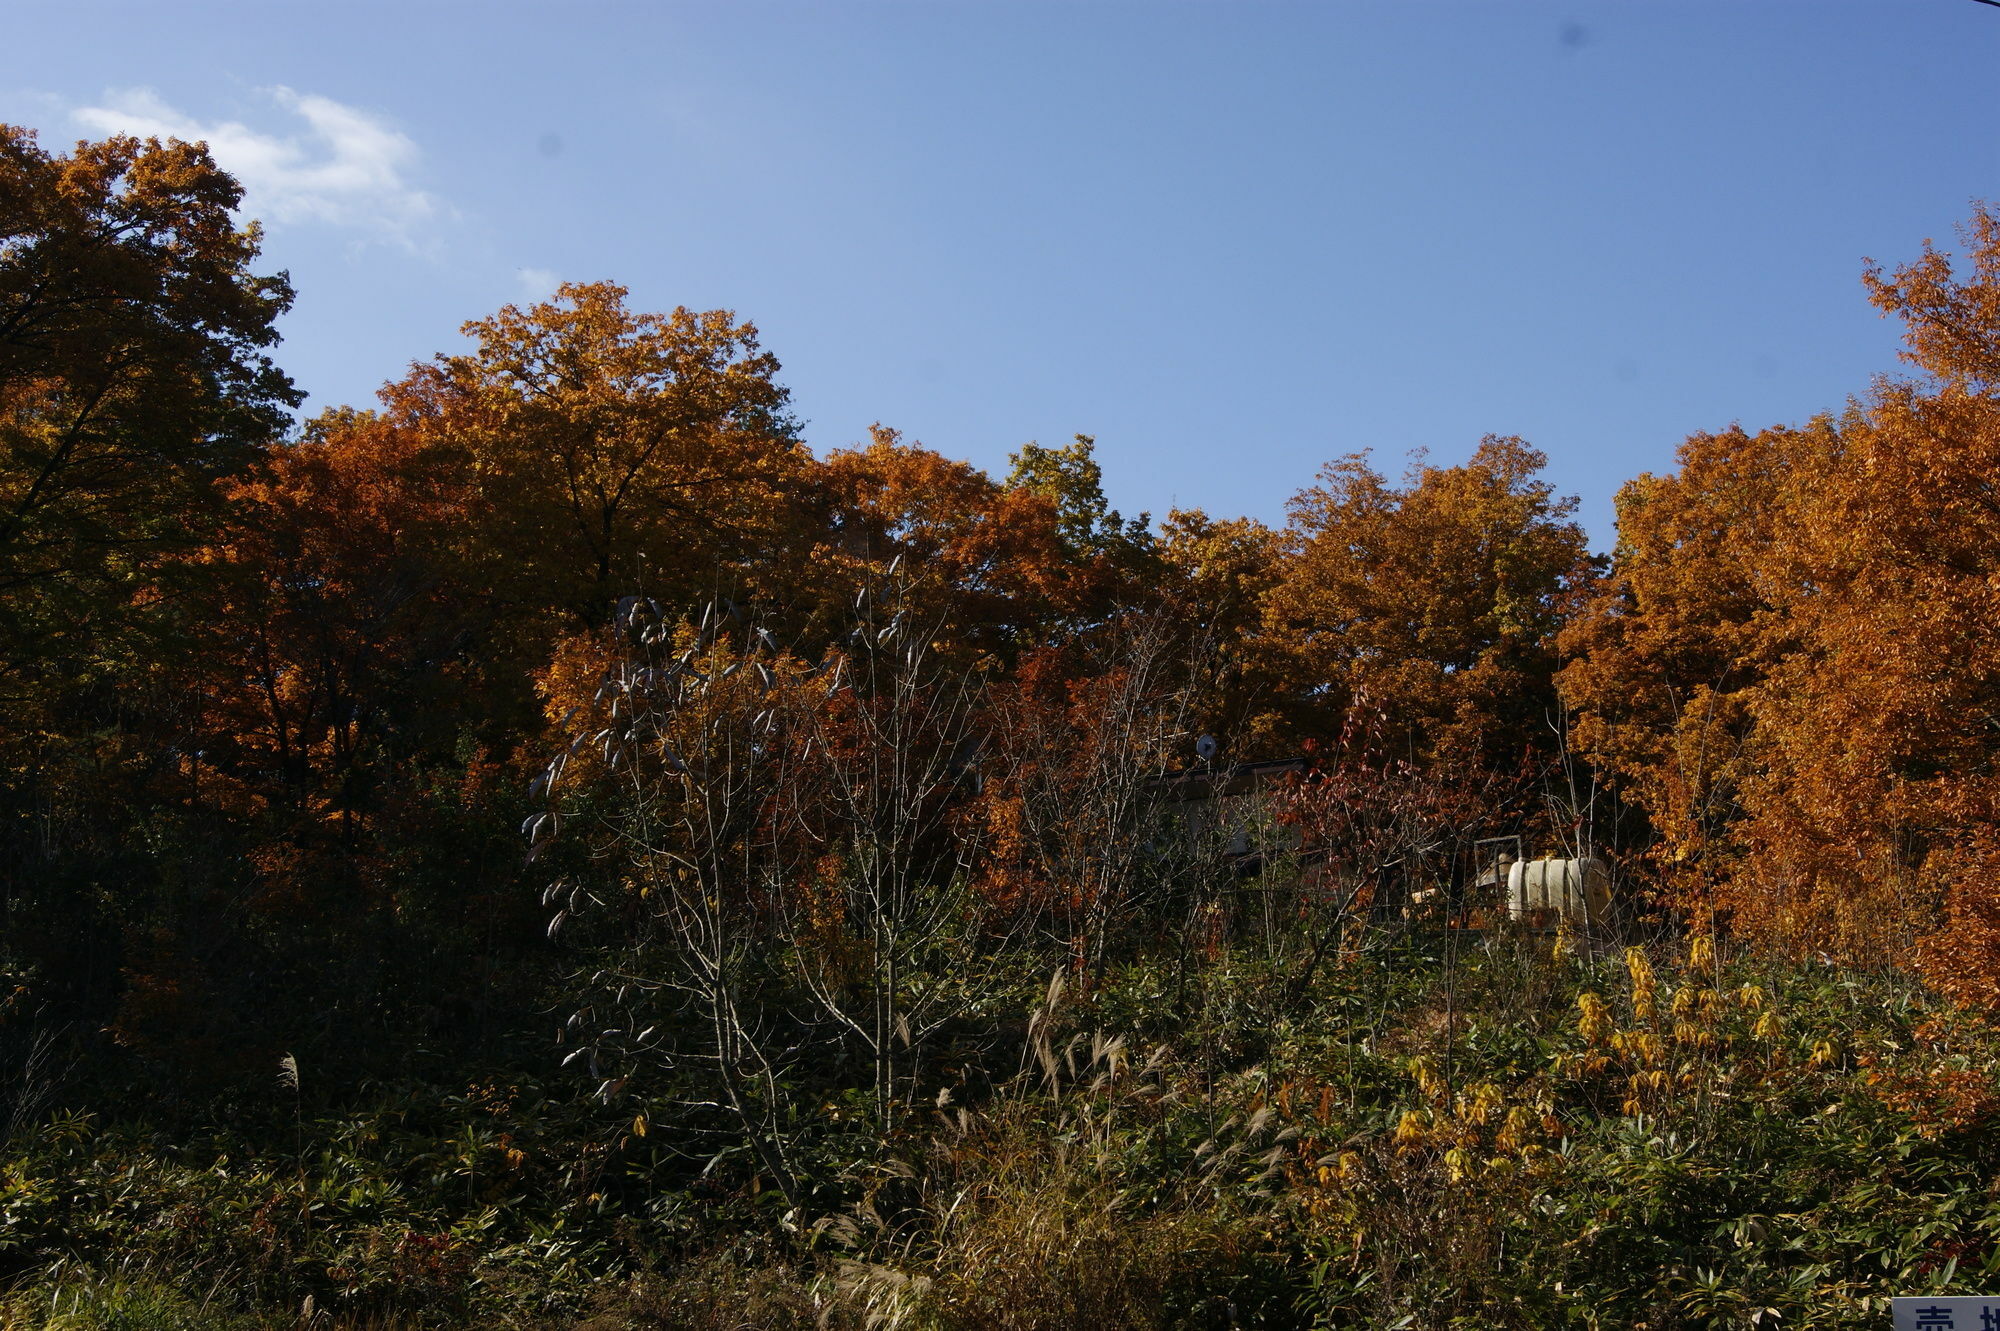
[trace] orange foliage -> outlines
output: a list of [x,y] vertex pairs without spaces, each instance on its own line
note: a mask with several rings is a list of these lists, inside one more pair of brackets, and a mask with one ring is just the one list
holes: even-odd
[[469,674],[456,649],[468,625],[465,597],[450,581],[453,544],[477,510],[462,469],[414,433],[368,413],[323,416],[304,440],[272,454],[227,493],[238,520],[224,539],[202,554],[209,572],[203,618],[205,670],[195,683],[203,705],[203,768],[222,785],[208,794],[226,804],[286,804],[313,820],[352,821],[370,807],[378,746],[392,733],[407,754],[432,733],[434,743],[449,744],[458,710],[444,700],[465,693]]
[[[831,452],[815,475],[826,528],[796,577],[810,588],[819,631],[840,621],[855,588],[898,559],[913,621],[961,666],[1012,660],[1019,652],[1101,624],[1136,590],[1131,576],[1140,548],[1112,514],[1092,521],[1088,506],[1095,489],[1081,499],[1039,471],[1019,483],[1002,484],[975,467],[904,440],[897,431],[876,424],[866,447]],[[1034,456],[1089,464],[1087,439],[1067,451],[1030,450]]]
[[1004,488],[982,471],[917,444],[905,444],[897,432],[877,424],[868,447],[832,452],[817,475],[829,513],[829,532],[814,551],[812,560],[828,613],[844,613],[854,587],[866,584],[870,569],[901,559],[918,628],[951,641],[961,654],[1015,651],[1024,628],[1023,617],[1060,590],[1064,572],[1056,558],[1056,515],[1053,505],[1037,494]]
[[1116,936],[1148,893],[1168,892],[1174,863],[1151,842],[1160,780],[1187,762],[1192,699],[1172,635],[1160,623],[1137,619],[1116,625],[1090,653],[1079,647],[1030,652],[1012,678],[996,685],[987,723],[992,759],[978,809],[987,841],[979,888],[988,899],[1013,911],[1049,914],[1068,935],[1074,961],[1101,967]]
[[1740,931],[1774,945],[1875,963],[1917,958],[1925,973],[1957,996],[1989,1003],[1997,995],[1975,978],[2000,966],[1993,836],[2000,819],[2000,736],[1988,722],[2000,701],[2000,597],[2000,403],[1994,371],[2000,339],[2000,221],[1983,208],[1965,233],[1972,252],[1963,278],[1935,251],[1889,278],[1870,270],[1872,297],[1909,324],[1909,357],[1927,376],[1915,382],[1883,381],[1842,415],[1797,429],[1694,437],[1682,451],[1680,475],[1636,481],[1621,495],[1619,577],[1567,639],[1580,658],[1564,675],[1565,696],[1585,714],[1577,735],[1653,819],[1663,860],[1685,869],[1690,899],[1726,910]]
[[1162,525],[1159,542],[1161,573],[1156,590],[1164,615],[1171,617],[1188,642],[1190,666],[1200,673],[1195,700],[1200,731],[1238,742],[1230,750],[1241,749],[1258,717],[1271,718],[1271,681],[1259,667],[1263,660],[1262,626],[1265,601],[1283,574],[1280,534],[1252,518],[1213,519],[1200,509],[1171,511]]
[[1790,600],[1774,550],[1794,495],[1810,487],[1834,441],[1832,422],[1821,420],[1802,430],[1770,430],[1752,437],[1739,430],[1692,436],[1681,448],[1675,475],[1637,477],[1619,495],[1619,543],[1615,567],[1563,633],[1560,646],[1571,659],[1560,677],[1562,697],[1577,713],[1573,739],[1650,819],[1658,838],[1654,860],[1683,907],[1696,912],[1714,904],[1708,885],[1743,859],[1732,830],[1742,811],[1743,787],[1760,770],[1751,745],[1755,691],[1774,653],[1782,653],[1786,622],[1776,608]]
[[115,137],[54,156],[37,147],[33,132],[0,124],[0,452],[0,671],[12,676],[4,695],[18,703],[21,675],[62,686],[68,650],[103,652],[81,632],[86,624],[115,639],[129,622],[130,593],[166,552],[183,552],[211,529],[218,516],[210,481],[241,468],[279,431],[299,395],[263,352],[278,339],[272,324],[292,300],[285,278],[251,276],[260,238],[256,229],[238,230],[231,215],[242,191],[199,144]]
[[726,311],[639,313],[626,309],[622,286],[565,283],[552,300],[523,309],[511,305],[462,329],[478,343],[471,354],[440,357],[382,391],[393,420],[462,455],[484,517],[467,541],[483,555],[482,575],[503,601],[548,619],[540,636],[603,624],[619,596],[637,591],[684,601],[717,588],[755,586],[795,507],[784,502],[807,460],[783,411],[788,395],[774,380],[779,362],[760,349],[755,328]]
[[1265,721],[1266,730],[1330,738],[1338,733],[1352,701],[1363,694],[1386,713],[1396,740],[1420,756],[1518,763],[1526,750],[1545,746],[1555,642],[1569,595],[1591,572],[1584,533],[1569,517],[1574,505],[1535,477],[1547,459],[1517,439],[1489,437],[1465,465],[1447,468],[1417,465],[1403,487],[1392,487],[1357,454],[1332,463],[1292,501],[1281,579],[1266,598],[1259,653],[1277,712]]

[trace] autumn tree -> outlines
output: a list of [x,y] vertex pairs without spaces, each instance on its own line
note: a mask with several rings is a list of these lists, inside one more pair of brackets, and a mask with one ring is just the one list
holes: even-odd
[[1059,608],[1071,601],[1079,573],[1066,558],[1058,503],[1035,488],[1004,486],[971,464],[950,459],[878,423],[867,446],[832,451],[814,474],[823,532],[799,581],[814,590],[816,633],[843,634],[854,589],[867,586],[893,565],[903,583],[905,611],[961,664],[1007,661],[1044,639]]
[[1789,648],[1771,672],[1760,714],[1769,771],[1753,805],[1762,872],[1739,875],[1739,916],[1799,944],[1851,955],[1899,953],[1912,938],[1928,938],[1926,970],[1961,996],[2000,997],[1986,977],[1999,955],[1992,884],[2000,823],[1999,740],[1987,720],[2000,706],[2000,602],[2000,506],[1993,491],[2000,455],[2000,216],[1982,206],[1962,232],[1966,251],[1957,265],[1928,245],[1920,259],[1888,275],[1872,266],[1865,277],[1874,303],[1903,320],[1914,379],[1880,381],[1843,418],[1839,449],[1796,499],[1780,550],[1782,577],[1798,589],[1787,608]]
[[1951,991],[1990,1002],[2000,995],[1987,980],[2000,947],[1992,889],[2000,798],[1992,773],[2000,748],[1984,719],[2000,701],[2000,621],[1991,590],[2000,577],[2000,515],[1991,480],[2000,465],[2000,221],[1981,207],[1964,233],[1968,252],[1961,267],[1928,245],[1921,259],[1888,275],[1872,266],[1865,277],[1874,302],[1905,320],[1913,379],[1883,379],[1841,413],[1798,428],[1694,437],[1681,452],[1679,474],[1636,482],[1621,495],[1619,570],[1607,593],[1573,631],[1565,691],[1585,714],[1578,736],[1648,811],[1665,861],[1692,903],[1710,907],[1742,934],[1775,946],[1863,961],[1922,955],[1927,973]]
[[1170,777],[1193,764],[1197,674],[1185,664],[1186,641],[1163,616],[1134,610],[1085,640],[1044,647],[1026,655],[1013,676],[995,688],[984,740],[991,754],[981,803],[994,845],[982,887],[991,897],[1038,917],[1073,965],[1097,978],[1143,925],[1187,901],[1191,877],[1214,865],[1194,844],[1163,833],[1158,814],[1169,797]]
[[201,145],[117,137],[50,154],[28,130],[0,125],[0,911],[0,967],[56,1008],[103,1022],[122,982],[118,972],[153,921],[151,902],[206,874],[227,852],[212,823],[188,811],[186,782],[173,761],[189,735],[190,705],[169,675],[188,650],[195,551],[223,525],[226,505],[217,484],[241,472],[280,436],[299,395],[266,354],[292,293],[286,278],[253,273],[260,235],[233,218],[241,191]]
[[213,482],[244,467],[278,435],[299,395],[265,355],[292,294],[285,277],[252,274],[260,235],[232,218],[241,190],[200,145],[117,137],[52,156],[28,130],[0,125],[0,665],[17,700],[34,677],[68,668],[83,628],[128,619],[125,608],[170,552],[190,548],[219,513]]
[[1264,602],[1260,666],[1272,694],[1262,728],[1274,736],[1331,739],[1353,698],[1364,695],[1387,714],[1392,734],[1412,757],[1487,764],[1519,763],[1528,750],[1545,747],[1554,700],[1555,637],[1571,595],[1593,569],[1583,530],[1570,518],[1575,504],[1538,478],[1546,457],[1517,439],[1488,437],[1467,463],[1452,468],[1417,464],[1400,487],[1389,483],[1358,454],[1337,460],[1291,502],[1282,573]]
[[1823,480],[1829,459],[1840,449],[1840,426],[1828,417],[1798,429],[1778,427],[1751,434],[1739,429],[1692,435],[1677,452],[1677,472],[1643,475],[1624,486],[1617,498],[1618,538],[1611,574],[1596,586],[1560,639],[1567,663],[1558,684],[1575,720],[1571,738],[1613,784],[1617,797],[1644,813],[1655,839],[1646,849],[1679,905],[1699,917],[1716,905],[1715,885],[1728,879],[1747,851],[1740,834],[1748,791],[1761,769],[1757,723],[1761,690],[1792,639],[1788,610],[1797,590],[1778,551],[1795,521],[1798,503]]
[[1156,585],[1157,614],[1177,627],[1192,686],[1192,722],[1236,749],[1253,743],[1252,724],[1270,711],[1269,681],[1262,670],[1264,602],[1282,575],[1282,543],[1279,533],[1253,518],[1217,519],[1200,510],[1172,510],[1162,524],[1157,545],[1162,576]]
[[[157,892],[136,874],[121,885],[123,991],[109,1029],[132,1048],[190,1075],[197,1067],[262,1059],[313,1013],[344,1012],[338,1031],[312,1049],[323,1064],[390,1031],[422,1028],[451,1010],[459,1039],[495,990],[495,962],[538,937],[511,832],[520,785],[507,760],[527,721],[511,708],[528,683],[492,669],[493,609],[460,560],[459,544],[479,516],[470,482],[453,453],[372,412],[324,412],[295,439],[223,485],[228,524],[190,558],[180,593],[177,650],[152,663],[144,680],[168,701],[145,738],[154,774],[141,792],[161,874],[182,880]],[[179,825],[191,842],[177,845],[162,833]]]
[[1032,441],[1011,455],[1006,487],[1041,494],[1055,506],[1057,532],[1071,558],[1078,561],[1101,557],[1128,563],[1152,544],[1146,513],[1129,520],[1110,507],[1102,486],[1102,466],[1095,458],[1095,439],[1079,433],[1068,446],[1050,449]]
[[1078,433],[1069,445],[1051,449],[1032,442],[1010,455],[1006,489],[1040,496],[1053,505],[1058,546],[1054,552],[1061,575],[1050,587],[1054,597],[1044,638],[1067,638],[1109,626],[1121,610],[1151,597],[1163,572],[1148,513],[1127,520],[1110,506],[1102,485],[1102,468],[1095,456],[1095,438]]
[[566,283],[552,300],[523,309],[512,305],[463,327],[476,346],[469,354],[439,357],[383,391],[391,419],[461,453],[485,516],[466,541],[486,561],[485,578],[497,596],[549,619],[547,633],[599,626],[620,597],[637,590],[682,599],[750,584],[792,510],[784,497],[806,461],[776,375],[778,360],[760,348],[755,328],[727,311],[642,313],[628,309],[623,286]]
[[253,808],[286,808],[351,831],[379,801],[379,784],[399,765],[454,747],[466,695],[482,692],[475,662],[480,599],[461,575],[453,547],[479,518],[469,478],[449,453],[374,413],[341,410],[318,417],[301,437],[226,487],[235,522],[202,556],[209,577],[201,600],[200,673],[193,682],[206,704],[201,762],[209,777]]

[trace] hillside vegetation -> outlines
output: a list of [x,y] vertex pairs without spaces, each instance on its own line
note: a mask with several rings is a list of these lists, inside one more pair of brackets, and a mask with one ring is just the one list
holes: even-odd
[[[2000,214],[1975,210],[1961,254],[1863,274],[1868,297],[1906,323],[1909,366],[1803,426],[1692,435],[1671,472],[1622,490],[1616,551],[1597,558],[1526,441],[1489,436],[1464,463],[1384,476],[1365,454],[1334,459],[1293,499],[1283,528],[1191,510],[1129,519],[1108,507],[1092,441],[1023,446],[1001,479],[878,426],[868,442],[815,454],[753,325],[728,311],[641,313],[609,282],[467,323],[468,350],[415,366],[363,408],[291,419],[302,397],[269,356],[292,293],[231,216],[241,192],[198,145],[111,139],[59,156],[0,126],[0,1328],[517,1326],[574,1328],[1881,1327],[1889,1294],[1978,1290],[2000,1270],[2000,1028]],[[1585,920],[1510,919],[1489,874],[1497,840],[1612,867],[1612,907]]]

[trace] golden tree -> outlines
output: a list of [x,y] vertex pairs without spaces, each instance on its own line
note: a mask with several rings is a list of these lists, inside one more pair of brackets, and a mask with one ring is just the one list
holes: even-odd
[[2000,470],[2000,220],[1982,207],[1963,233],[1969,249],[1962,270],[1934,249],[1892,275],[1867,271],[1872,299],[1905,321],[1914,380],[1882,380],[1838,417],[1822,417],[1801,428],[1694,436],[1682,450],[1678,475],[1634,481],[1621,496],[1617,575],[1565,640],[1577,658],[1562,678],[1565,695],[1582,714],[1577,736],[1647,812],[1689,905],[1719,907],[1749,936],[1792,949],[1862,960],[1904,959],[1917,943],[1928,974],[1954,992],[1991,1001],[2000,934],[1993,887],[2000,813],[1999,740],[1989,719],[2000,705],[2000,514],[1993,478]]
[[1262,640],[1264,601],[1283,574],[1281,535],[1254,518],[1216,519],[1199,509],[1172,510],[1162,524],[1157,547],[1161,572],[1155,590],[1161,613],[1177,626],[1188,647],[1183,653],[1193,678],[1193,717],[1200,730],[1224,740],[1232,752],[1249,750],[1261,737],[1255,732],[1259,720],[1270,722],[1272,681],[1266,676],[1267,654]]
[[1351,700],[1363,694],[1386,713],[1396,744],[1425,760],[1448,755],[1480,763],[1518,763],[1527,749],[1545,746],[1553,703],[1554,640],[1570,597],[1593,569],[1583,530],[1569,517],[1575,505],[1537,477],[1546,457],[1516,438],[1488,437],[1465,465],[1446,468],[1418,464],[1401,487],[1391,485],[1358,454],[1324,467],[1318,483],[1293,498],[1281,577],[1266,599],[1261,649],[1279,713],[1266,724],[1282,733],[1329,739],[1339,732]]
[[84,642],[84,632],[132,625],[131,597],[159,573],[164,558],[197,545],[219,516],[212,483],[248,464],[279,435],[299,395],[264,353],[277,339],[274,322],[292,300],[286,279],[251,275],[260,235],[232,220],[241,188],[210,159],[204,146],[121,137],[78,145],[67,157],[48,154],[27,130],[0,124],[0,670],[11,676],[8,695],[34,690],[21,675],[61,679],[77,665],[73,652],[101,656],[106,641]]
[[511,305],[463,329],[477,344],[470,354],[441,357],[383,391],[392,419],[461,451],[485,512],[484,527],[467,537],[488,559],[487,581],[506,600],[556,617],[551,629],[592,629],[605,621],[619,597],[636,590],[679,599],[754,582],[769,547],[776,543],[791,506],[782,501],[808,461],[784,410],[788,393],[774,381],[779,362],[760,348],[755,328],[727,311],[640,313],[628,310],[622,286],[565,283],[552,300],[523,309]]
[[1712,907],[1711,885],[1727,878],[1744,854],[1739,828],[1746,788],[1761,770],[1755,748],[1755,706],[1768,669],[1783,653],[1787,621],[1778,609],[1792,601],[1774,547],[1787,525],[1796,493],[1813,486],[1837,440],[1834,422],[1822,419],[1801,430],[1771,429],[1752,436],[1739,429],[1690,437],[1678,452],[1679,471],[1665,476],[1641,475],[1618,493],[1618,539],[1613,571],[1586,600],[1559,640],[1568,662],[1559,679],[1562,697],[1576,717],[1572,737],[1629,804],[1643,811],[1658,836],[1653,857],[1687,909]]

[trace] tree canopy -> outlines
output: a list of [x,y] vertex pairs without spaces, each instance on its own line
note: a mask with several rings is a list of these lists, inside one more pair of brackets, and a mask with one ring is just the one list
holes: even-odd
[[266,354],[293,293],[284,275],[253,275],[260,234],[231,217],[242,191],[200,145],[119,137],[51,155],[28,130],[0,125],[0,663],[12,691],[75,648],[75,635],[104,621],[97,611],[144,585],[164,555],[188,549],[219,518],[213,483],[244,468],[282,431],[300,395]]

